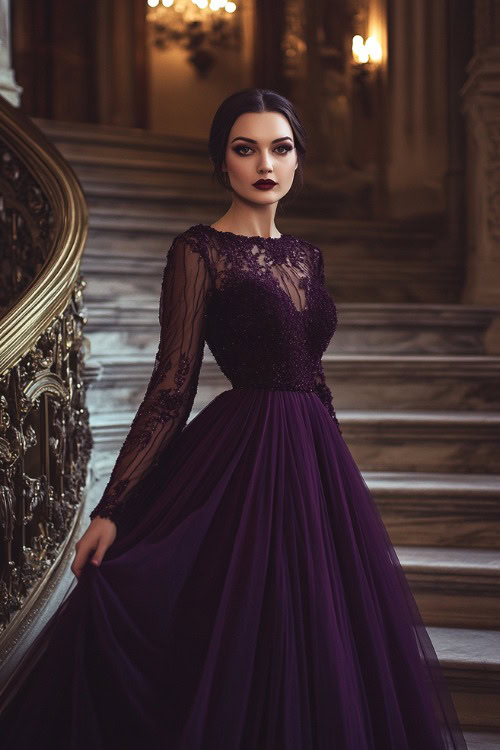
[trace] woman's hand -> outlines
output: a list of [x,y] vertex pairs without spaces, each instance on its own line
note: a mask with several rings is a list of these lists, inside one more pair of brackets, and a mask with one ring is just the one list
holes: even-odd
[[114,522],[110,519],[96,516],[91,522],[84,534],[75,544],[76,554],[70,569],[79,580],[84,565],[88,562],[89,557],[92,553],[92,564],[97,566],[101,564],[102,560],[107,549],[113,542],[116,536],[117,528]]

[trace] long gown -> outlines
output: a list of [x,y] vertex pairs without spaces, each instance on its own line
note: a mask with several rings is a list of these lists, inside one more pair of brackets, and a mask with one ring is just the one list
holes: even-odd
[[[342,436],[321,361],[337,325],[336,306],[325,288],[322,251],[307,241],[285,234],[278,238],[246,237],[198,223],[175,238],[167,255],[160,302],[160,340],[151,380],[102,498],[90,515],[112,518],[118,531],[99,568],[90,563],[24,656],[28,676],[0,715],[0,744],[3,750],[43,749],[288,750],[467,750],[440,665],[375,502]],[[205,341],[231,385],[188,421],[197,388]]]

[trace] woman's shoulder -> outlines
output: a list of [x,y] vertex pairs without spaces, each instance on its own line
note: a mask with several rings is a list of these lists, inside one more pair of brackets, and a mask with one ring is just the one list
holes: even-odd
[[205,225],[201,224],[194,224],[181,232],[175,236],[173,242],[178,242],[183,243],[187,245],[198,245],[205,236],[206,238],[206,229]]
[[192,252],[202,257],[211,275],[214,276],[214,261],[209,243],[205,225],[201,224],[196,224],[189,227],[174,237],[171,247],[169,252],[180,253]]

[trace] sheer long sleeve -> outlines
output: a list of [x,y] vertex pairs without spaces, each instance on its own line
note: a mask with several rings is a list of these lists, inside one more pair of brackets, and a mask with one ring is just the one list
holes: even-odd
[[100,501],[90,514],[91,519],[97,516],[112,519],[117,525],[126,505],[140,501],[140,492],[133,493],[139,482],[148,475],[170,444],[185,426],[195,398],[203,355],[205,311],[211,283],[206,261],[198,249],[194,238],[188,239],[184,233],[175,238],[169,250],[162,283],[159,314],[160,324],[160,339],[152,374],[143,400],[132,423],[129,433],[120,451],[108,484]]
[[342,431],[338,422],[333,404],[333,397],[330,389],[326,383],[322,362],[320,360],[315,379],[315,385],[313,389],[325,406],[336,424],[339,431],[342,435]]
[[[338,422],[333,404],[333,398],[332,393],[326,382],[322,361],[320,358],[316,370],[314,391],[323,403],[336,424],[339,431],[342,435],[342,431]],[[325,286],[324,261],[321,249],[316,247],[317,254],[316,269],[317,278],[320,285]],[[334,307],[335,313],[335,325],[336,323],[336,311]]]

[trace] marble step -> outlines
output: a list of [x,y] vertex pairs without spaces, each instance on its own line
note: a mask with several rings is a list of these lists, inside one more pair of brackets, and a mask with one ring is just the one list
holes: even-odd
[[[367,471],[430,471],[472,473],[497,473],[500,469],[500,411],[416,410],[354,410],[338,408],[334,392],[334,403],[344,439],[361,469]],[[121,410],[136,409],[144,394],[152,370],[153,358],[149,353],[146,357],[97,357],[103,365],[103,373],[100,381],[90,391],[88,397],[89,408],[94,412],[112,409]],[[221,374],[218,369],[203,362],[195,409],[201,408],[223,390],[231,387],[229,381],[221,384]]]
[[364,471],[363,476],[373,496],[394,545],[427,545],[444,547],[500,549],[500,474],[483,474],[403,472],[380,472]]
[[403,471],[480,473],[500,473],[500,412],[422,411],[388,411],[338,410],[337,415],[344,439],[360,469],[364,471]]
[[[385,472],[362,471],[393,544],[405,546],[410,545],[487,549],[500,549],[500,475]],[[134,414],[130,412],[108,414],[102,411],[91,415],[91,422],[95,443],[94,459],[99,455],[110,471],[119,450],[128,432]]]
[[496,732],[484,732],[464,731],[464,737],[466,741],[468,750],[499,750],[500,746],[500,733]]
[[[168,236],[171,219],[184,223],[179,232],[194,222],[213,223],[227,208],[227,196],[212,180],[210,163],[203,140],[182,137],[174,138],[132,129],[91,127],[87,130],[81,126],[66,123],[57,125],[39,118],[37,122],[74,168],[88,198],[90,209],[89,246],[134,244],[141,255],[145,247],[158,249]],[[453,302],[459,300],[463,283],[463,274],[460,261],[451,260],[445,232],[440,221],[371,220],[370,211],[361,198],[341,188],[338,193],[316,189],[311,183],[295,203],[293,212],[280,218],[280,231],[304,238],[322,247],[325,258],[325,276],[338,301],[369,300],[400,302],[422,301]]]
[[151,168],[161,165],[168,167],[176,165],[183,169],[190,168],[207,171],[210,165],[207,155],[206,144],[202,139],[177,135],[165,135],[142,129],[111,125],[65,122],[35,117],[35,122],[56,145],[67,160],[75,164],[92,165],[100,169],[98,174],[105,175],[109,165],[131,165],[137,167],[145,165]]
[[[170,185],[168,176],[165,182],[159,184],[156,176],[162,162],[154,165],[151,179],[146,183],[141,173],[135,181],[126,164],[121,164],[117,177],[122,180],[109,182],[110,172],[109,168],[102,172],[107,184],[90,182],[80,168],[78,170],[86,195],[91,215],[97,224],[119,223],[125,215],[129,221],[136,221],[139,226],[149,221],[165,224],[184,222],[184,229],[192,223],[213,223],[218,217],[219,208],[214,202],[214,190],[203,181],[193,191],[192,178]],[[432,247],[437,241],[437,231],[414,227],[408,228],[405,224],[396,220],[332,218],[330,214],[312,218],[308,212],[296,210],[293,214],[276,218],[280,231],[318,243],[328,252],[333,247],[340,253],[349,251],[355,262],[359,261],[360,248],[371,242],[380,260],[393,260],[402,247],[411,249],[411,257],[432,261]],[[189,197],[186,205],[185,188],[189,187]],[[377,240],[375,249],[373,245],[374,235]],[[193,212],[195,201],[198,206]]]
[[[493,325],[500,320],[500,306],[488,307],[464,304],[444,304],[369,302],[343,302],[337,304],[338,324],[327,352],[382,355],[387,354],[461,354],[470,355],[487,353],[493,346],[491,339]],[[500,355],[500,346],[496,351]]]
[[[500,474],[460,473],[449,474],[443,473],[368,471],[362,470],[363,476],[373,496],[386,528],[394,545],[406,545],[488,549],[500,549]],[[111,470],[116,456],[129,430],[135,412],[108,412],[102,410],[91,413],[91,422],[95,445],[95,456],[102,456]],[[192,419],[196,412],[193,408]]]
[[500,356],[438,355],[377,355],[329,353],[322,358],[326,380],[333,394],[336,406],[341,409],[386,409],[390,411],[418,409],[431,410],[437,406],[442,410],[455,410],[500,411]]
[[[325,235],[314,243],[322,248],[325,262],[325,278],[328,289],[337,303],[363,301],[394,303],[451,303],[459,301],[462,277],[455,265],[445,260],[427,257],[427,250],[415,251],[410,247],[395,246],[390,254],[373,238],[371,243],[363,243],[364,258],[354,260],[351,246],[344,247],[328,244],[334,230],[325,227]],[[144,253],[166,253],[173,237],[193,223],[212,223],[214,218],[206,219],[193,207],[190,221],[179,220],[175,223],[164,216],[130,216],[126,210],[118,217],[106,215],[91,214],[87,246],[94,254],[135,255],[140,258]],[[310,240],[306,232],[300,230],[292,234]],[[211,217],[217,217],[217,212],[212,212]],[[357,271],[361,266],[364,273]]]
[[500,730],[500,630],[450,628],[430,626],[426,628],[437,654],[453,699],[461,725],[469,730],[475,728],[487,730]]
[[500,626],[500,598],[498,594],[500,587],[500,549],[481,550],[475,549],[406,546],[396,545],[395,550],[416,600],[425,624],[452,627],[493,629]]
[[[362,470],[362,474],[373,496],[386,528],[394,545],[447,546],[484,549],[500,548],[500,474],[483,474],[443,473],[367,471]],[[94,456],[106,462],[107,470],[111,471],[116,456],[130,427],[134,412],[110,413],[102,411],[90,415],[95,444]]]
[[[424,409],[431,410],[437,406],[442,410],[467,410],[481,412],[500,411],[500,357],[474,356],[369,355],[329,354],[322,358],[326,379],[332,392],[336,409],[341,411],[352,409],[360,410],[383,409],[392,412],[401,410]],[[148,383],[157,343],[158,331],[157,326],[154,347],[138,354],[137,348],[149,345],[147,335],[134,337],[135,350],[125,354],[123,346],[131,343],[129,334],[117,334],[112,336],[104,331],[95,332],[91,337],[93,355],[100,359],[104,369],[102,387],[110,388],[124,380],[129,384],[131,393],[140,393]],[[200,379],[198,398],[207,403],[216,393],[227,389],[230,385],[206,346]],[[117,409],[136,402],[125,394],[125,402],[119,407],[124,395],[119,389],[109,395],[116,403]],[[109,355],[112,350],[119,351],[120,355]]]
[[[337,305],[338,325],[325,356],[351,353],[357,355],[369,354],[378,356],[394,354],[407,355],[429,354],[443,356],[450,354],[471,356],[486,353],[491,345],[489,341],[495,320],[500,320],[500,307],[487,307],[457,304],[346,303]],[[124,327],[133,331],[150,327],[152,340],[157,338],[157,320],[159,293],[159,281],[164,265],[164,256],[131,256],[105,257],[91,253],[85,256],[84,264],[89,268],[92,259],[92,278],[87,279],[89,284],[84,297],[91,313],[87,329],[93,332],[123,332]],[[151,275],[151,294],[141,294],[130,284]],[[96,284],[96,275],[103,278],[104,293],[100,294]],[[109,284],[115,284],[112,297],[109,291]],[[158,297],[154,292],[158,287]]]
[[[360,411],[338,410],[337,416],[345,443],[361,471],[442,472],[453,472],[479,474],[500,474],[500,413],[478,412],[474,413],[445,411],[399,411],[390,413],[386,411]],[[146,388],[142,382],[135,392],[124,377],[121,387],[115,380],[109,390],[94,387],[89,394],[89,405],[91,414],[105,414],[103,407],[110,408],[110,397],[116,398],[116,394],[132,394],[134,401],[133,411],[113,412],[117,418],[126,420],[135,410]],[[203,407],[199,399],[194,405],[195,410]]]

